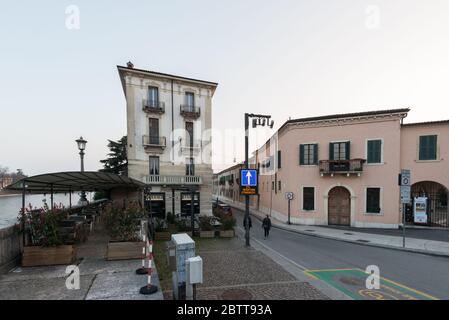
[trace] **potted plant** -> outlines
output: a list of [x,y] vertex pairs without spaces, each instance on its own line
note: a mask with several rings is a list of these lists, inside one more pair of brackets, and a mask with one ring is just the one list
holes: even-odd
[[180,220],[178,221],[177,222],[177,227],[178,233],[185,233],[192,237],[192,231],[190,223],[186,223],[188,222],[185,220]]
[[211,220],[210,217],[205,216],[201,216],[199,219],[200,223],[200,238],[214,238],[215,234],[215,233],[211,224]]
[[234,217],[228,216],[229,217],[225,217],[221,220],[222,224],[222,227],[220,231],[220,237],[223,238],[233,238],[235,235],[234,228],[236,225],[236,220]]
[[171,234],[169,231],[168,226],[165,220],[159,218],[155,218],[154,220],[153,218],[155,230],[155,240],[165,240],[167,241],[171,239]]
[[140,259],[142,258],[142,249],[145,245],[140,236],[141,221],[143,217],[143,209],[136,203],[132,203],[123,208],[110,205],[104,209],[104,215],[103,217],[106,230],[111,238],[108,244],[107,251],[107,260],[117,260]]
[[26,208],[25,212],[21,212],[19,219],[25,226],[25,231],[29,237],[24,249],[22,257],[22,267],[60,265],[72,264],[76,257],[76,251],[73,245],[64,243],[64,239],[60,231],[60,224],[66,217],[63,206],[55,206],[51,211],[44,202],[44,207],[40,209],[34,209],[30,206]]

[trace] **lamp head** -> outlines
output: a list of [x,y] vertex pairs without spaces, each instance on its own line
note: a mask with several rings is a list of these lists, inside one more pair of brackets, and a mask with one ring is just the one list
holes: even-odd
[[77,144],[78,144],[78,148],[80,151],[84,151],[86,147],[87,141],[83,139],[82,135],[80,138],[76,140]]

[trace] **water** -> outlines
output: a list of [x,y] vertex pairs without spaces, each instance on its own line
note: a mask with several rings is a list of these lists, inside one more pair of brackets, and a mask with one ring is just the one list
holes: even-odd
[[[11,195],[9,196],[0,196],[0,229],[6,227],[10,226],[16,223],[19,212],[22,206],[22,195]],[[43,199],[46,199],[47,204],[50,205],[51,200],[48,194],[46,196],[37,194],[31,195],[26,195],[26,203],[27,207],[30,203],[34,207],[40,208],[43,207]],[[62,204],[67,207],[69,206],[69,195],[59,194],[54,194],[54,204]],[[79,195],[74,193],[72,195],[72,205],[76,205],[79,199]],[[89,199],[91,194],[88,194],[88,200],[92,200]]]

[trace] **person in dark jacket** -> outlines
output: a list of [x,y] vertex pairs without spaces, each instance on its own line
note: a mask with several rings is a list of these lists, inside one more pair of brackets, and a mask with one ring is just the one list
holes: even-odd
[[271,221],[268,215],[263,219],[262,226],[264,230],[264,236],[266,239],[269,235],[269,232],[271,228]]
[[[252,225],[252,222],[250,216],[248,216],[248,222],[249,222],[248,226],[250,226],[247,228],[251,229]],[[246,231],[247,221],[247,220],[245,216],[243,223],[244,228]]]

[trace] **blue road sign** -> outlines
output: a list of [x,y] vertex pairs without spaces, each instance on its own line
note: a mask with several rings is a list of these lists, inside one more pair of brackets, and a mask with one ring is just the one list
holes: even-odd
[[241,186],[244,187],[257,187],[258,183],[257,178],[257,170],[248,170],[244,169],[242,170],[241,171]]

